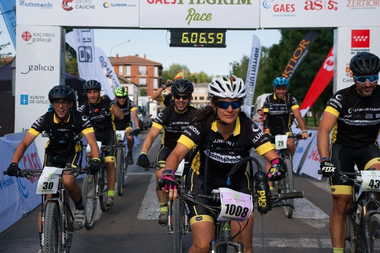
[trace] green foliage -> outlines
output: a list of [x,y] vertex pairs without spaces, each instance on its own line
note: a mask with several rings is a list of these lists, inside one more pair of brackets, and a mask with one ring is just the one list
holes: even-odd
[[66,43],[65,48],[65,69],[66,73],[73,74],[71,75],[79,76],[78,72],[77,59],[75,50],[72,48]]
[[172,64],[169,68],[168,70],[164,70],[162,74],[162,79],[163,81],[170,80],[174,80],[174,78],[177,74],[181,72],[184,73],[184,77],[189,80],[195,83],[200,83],[209,82],[211,81],[211,77],[209,76],[204,72],[203,71],[198,73],[191,73],[189,68],[187,66],[178,64]]
[[[296,47],[309,30],[301,30],[287,29],[281,31],[282,38],[278,44],[274,45],[270,48],[262,48],[262,52],[258,77],[256,86],[255,97],[264,93],[268,93],[272,92],[272,80],[276,77],[281,75]],[[321,29],[317,38],[310,44],[309,51],[301,64],[296,70],[290,81],[290,87],[289,91],[298,99],[300,104],[322,64],[333,44],[333,33],[332,29]],[[313,106],[312,110],[314,117],[318,118],[320,115],[328,99],[332,94],[332,87],[331,83],[328,88],[324,91]],[[231,63],[231,73],[236,75],[246,80],[246,74],[248,61],[248,57],[244,56],[240,61]]]

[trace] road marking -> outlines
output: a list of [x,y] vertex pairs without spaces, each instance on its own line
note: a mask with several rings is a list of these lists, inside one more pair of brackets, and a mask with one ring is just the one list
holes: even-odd
[[256,249],[256,247],[267,248],[331,248],[331,246],[330,239],[326,238],[285,238],[265,237],[254,237],[253,244]]
[[[137,219],[142,220],[157,220],[159,215],[159,204],[155,193],[156,191],[156,180],[154,175],[152,175],[151,179],[146,192],[138,213],[137,218]],[[142,173],[135,173],[140,175]]]

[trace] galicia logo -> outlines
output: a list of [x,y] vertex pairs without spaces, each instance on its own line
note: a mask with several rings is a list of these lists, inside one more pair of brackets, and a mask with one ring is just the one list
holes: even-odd
[[25,41],[27,42],[31,40],[32,38],[32,34],[30,32],[26,31],[22,33],[21,38]]
[[30,65],[28,65],[27,70],[26,70],[20,73],[23,74],[29,74],[31,72],[51,72],[55,70],[55,67],[52,65],[34,64]]
[[73,10],[72,3],[74,0],[63,0],[62,3],[62,7],[65,11],[69,11]]

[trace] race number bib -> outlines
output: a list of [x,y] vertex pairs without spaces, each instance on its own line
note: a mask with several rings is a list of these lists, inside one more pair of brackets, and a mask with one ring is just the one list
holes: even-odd
[[288,136],[286,135],[276,135],[275,138],[275,145],[277,150],[279,150],[286,149],[287,147],[287,142]]
[[[91,148],[89,144],[87,144],[86,148],[86,152],[89,153],[91,152]],[[97,143],[99,150],[100,152],[101,150],[102,143],[99,141],[95,142]]]
[[218,217],[218,221],[229,220],[244,220],[249,218],[253,210],[252,196],[251,195],[232,190],[228,188],[219,188],[220,193],[221,205],[221,211]]
[[362,182],[361,187],[361,191],[373,191],[380,192],[380,171],[375,170],[371,170],[369,171],[361,171]]
[[185,164],[185,160],[183,159],[182,159],[178,166],[176,171],[175,174],[176,175],[181,177],[182,176],[183,176]]
[[37,187],[36,194],[53,194],[57,193],[58,188],[59,180],[62,174],[63,169],[61,168],[49,167],[45,167],[38,181]]
[[116,133],[116,139],[119,143],[120,142],[124,141],[125,135],[125,131],[123,130],[117,130]]

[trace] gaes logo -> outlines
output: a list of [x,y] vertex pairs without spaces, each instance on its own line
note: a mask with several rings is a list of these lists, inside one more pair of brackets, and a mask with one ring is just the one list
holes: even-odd
[[26,31],[24,32],[23,32],[21,36],[23,40],[27,42],[28,41],[32,38],[32,34],[30,32]]
[[368,29],[364,30],[352,30],[351,45],[352,48],[369,48],[370,46],[370,30]]
[[334,0],[312,0],[308,1],[305,1],[304,11],[311,11],[328,10],[337,11],[338,9],[338,2]]
[[62,7],[65,11],[69,11],[73,10],[72,3],[74,0],[63,0],[62,3]]
[[273,7],[273,11],[276,13],[294,13],[296,11],[295,4],[285,3],[281,3],[283,4],[274,4]]

